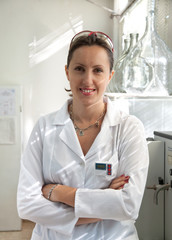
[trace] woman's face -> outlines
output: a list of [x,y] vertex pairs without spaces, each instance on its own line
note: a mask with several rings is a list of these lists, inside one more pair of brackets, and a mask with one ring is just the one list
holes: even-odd
[[108,56],[106,50],[99,46],[96,45],[92,46],[85,46],[77,48],[74,53],[68,68],[66,67],[66,74],[69,81],[73,97],[73,101],[78,101],[76,102],[89,105],[91,104],[95,104],[103,100],[103,95],[109,82],[113,76],[113,72],[110,72],[110,64]]

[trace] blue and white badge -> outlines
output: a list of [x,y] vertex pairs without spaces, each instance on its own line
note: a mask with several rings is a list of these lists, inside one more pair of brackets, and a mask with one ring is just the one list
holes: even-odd
[[101,162],[97,163],[99,162],[95,163],[95,167],[96,175],[112,175],[112,164],[108,163],[101,163],[103,162],[99,163]]

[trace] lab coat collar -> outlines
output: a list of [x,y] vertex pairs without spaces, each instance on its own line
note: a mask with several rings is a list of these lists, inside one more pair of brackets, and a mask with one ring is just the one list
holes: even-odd
[[[97,152],[112,139],[112,134],[111,127],[115,126],[121,123],[123,116],[119,110],[116,104],[112,102],[107,98],[104,98],[104,101],[107,102],[107,112],[104,118],[100,133],[99,133],[90,149],[86,155],[85,158],[89,158]],[[69,115],[68,111],[68,107],[69,103],[73,100],[69,99],[60,110],[56,113],[53,125],[58,125],[65,126],[60,134],[60,136],[61,140],[74,152],[81,158],[84,159],[84,156],[80,145]]]
[[115,103],[110,101],[108,98],[104,98],[104,101],[107,102],[107,110],[101,129],[100,133],[99,133],[91,147],[87,153],[84,157],[83,152],[79,143],[72,121],[68,112],[68,106],[72,100],[70,98],[56,114],[53,123],[53,125],[62,126],[64,126],[59,136],[64,143],[76,154],[83,160],[86,159],[90,158],[92,156],[97,152],[105,145],[109,143],[112,139],[112,132],[111,127],[115,126],[121,123],[123,116]]
[[53,124],[54,125],[64,125],[68,122],[70,121],[70,116],[68,112],[68,106],[72,100],[73,99],[68,99],[66,102],[58,112],[57,110],[57,112],[54,119]]
[[119,107],[118,103],[116,101],[112,102],[109,98],[105,97],[104,100],[106,103],[107,101],[107,110],[104,120],[104,124],[106,124],[110,126],[115,126],[119,124],[125,119],[129,116],[128,115],[120,110]]

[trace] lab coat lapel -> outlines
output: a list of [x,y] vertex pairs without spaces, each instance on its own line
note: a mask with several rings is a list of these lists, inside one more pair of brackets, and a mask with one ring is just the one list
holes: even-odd
[[76,135],[74,127],[72,123],[72,121],[69,121],[64,127],[60,134],[60,137],[63,142],[76,154],[81,158],[83,159],[84,157],[82,150]]
[[121,120],[121,114],[117,105],[118,104],[113,103],[107,98],[103,99],[107,102],[107,111],[103,122],[102,127],[100,132],[96,138],[92,146],[88,152],[86,156],[87,157],[89,157],[93,155],[106,145],[111,144],[113,136],[112,135],[112,128],[120,124]]
[[75,130],[72,122],[69,116],[68,109],[68,104],[70,103],[71,99],[69,99],[57,113],[53,122],[53,125],[59,126],[60,127],[61,125],[62,129],[59,135],[61,141],[76,154],[81,158],[85,158],[84,157],[81,147],[77,138]]
[[101,149],[106,145],[110,144],[112,140],[112,133],[110,129],[110,126],[106,125],[108,124],[104,124],[103,123],[102,128],[100,132],[96,138],[90,149],[86,155],[86,158],[88,158],[100,151],[100,149]]

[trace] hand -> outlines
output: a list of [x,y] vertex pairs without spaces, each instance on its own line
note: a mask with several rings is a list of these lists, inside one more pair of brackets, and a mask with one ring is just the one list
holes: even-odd
[[110,185],[109,184],[109,188],[117,190],[123,189],[124,185],[129,182],[129,178],[131,178],[129,176],[121,175],[121,176],[116,178],[113,180],[112,181]]

